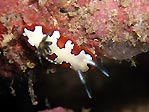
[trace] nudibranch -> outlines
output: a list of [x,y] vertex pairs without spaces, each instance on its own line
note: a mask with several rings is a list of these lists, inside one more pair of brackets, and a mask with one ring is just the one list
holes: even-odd
[[49,61],[50,62],[56,64],[60,64],[69,66],[72,69],[77,72],[81,81],[85,87],[87,93],[89,97],[90,98],[91,98],[91,94],[86,84],[85,77],[84,79],[83,72],[89,71],[88,70],[93,67],[97,67],[104,75],[109,76],[105,69],[104,70],[102,66],[98,66],[96,63],[96,58],[92,52],[85,48],[81,47],[80,47],[70,38],[65,37],[61,34],[59,30],[53,30],[52,32],[47,29],[42,25],[30,25],[32,26],[27,26],[23,27],[23,36],[27,37],[27,41],[30,46],[34,48],[36,51],[40,59],[43,57]]

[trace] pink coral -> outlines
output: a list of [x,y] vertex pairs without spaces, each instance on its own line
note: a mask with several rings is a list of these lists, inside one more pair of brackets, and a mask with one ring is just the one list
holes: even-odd
[[55,108],[51,110],[47,110],[39,111],[40,112],[74,112],[71,110],[67,110],[61,107],[56,107],[58,108]]
[[[130,58],[142,52],[142,47],[144,52],[148,50],[148,45],[146,44],[147,47],[143,46],[137,43],[148,43],[148,24],[149,2],[145,0],[133,1],[128,0],[124,1],[118,0],[117,1],[113,0],[101,0],[103,1],[96,0],[92,1],[88,0],[68,1],[66,0],[58,1],[60,0],[53,1],[55,0],[46,1],[48,0],[32,1],[33,0],[25,1],[17,1],[11,0],[0,3],[2,8],[1,7],[0,14],[1,16],[0,21],[10,30],[14,25],[19,34],[19,30],[24,23],[30,25],[34,23],[39,23],[44,25],[49,28],[56,27],[66,36],[70,36],[70,37],[74,38],[79,45],[88,47],[94,52],[95,49],[96,54],[99,55],[99,52],[108,57],[120,60]],[[119,47],[119,43],[123,43],[127,41],[130,45],[130,51],[135,52],[130,54],[131,55],[124,57],[128,54],[125,49],[125,44]],[[116,48],[121,49],[120,53],[124,55],[121,57],[114,49]],[[110,47],[109,45],[110,42]],[[124,53],[123,51],[124,48]]]
[[[25,48],[24,44],[21,43],[22,35],[22,25],[26,24],[30,25],[35,23],[44,25],[51,30],[54,26],[61,31],[64,35],[72,38],[76,41],[78,45],[86,47],[98,56],[102,55],[113,59],[119,60],[130,59],[140,53],[145,52],[149,50],[149,31],[148,33],[149,25],[149,1],[145,0],[133,1],[127,0],[126,1],[120,0],[101,0],[103,1],[95,0],[79,0],[75,1],[59,0],[41,0],[37,1],[31,0],[10,0],[6,1],[0,1],[0,7],[2,7],[0,10],[0,47],[4,49],[6,55],[5,56],[7,59],[13,61],[17,65],[23,70],[27,68],[27,61],[36,61],[26,56],[27,51]],[[15,42],[16,40],[16,44],[9,44]]]
[[15,44],[15,45],[12,46],[14,47],[8,46],[5,50],[7,51],[4,51],[8,53],[6,54],[7,60],[8,58],[10,62],[11,60],[11,62],[16,64],[16,66],[17,64],[19,68],[23,70],[27,69],[26,68],[26,61],[25,57],[23,53],[23,51],[20,45],[19,44]]
[[2,46],[2,44],[1,44],[4,39],[3,34],[7,34],[8,32],[6,26],[5,28],[1,22],[0,23],[0,49]]

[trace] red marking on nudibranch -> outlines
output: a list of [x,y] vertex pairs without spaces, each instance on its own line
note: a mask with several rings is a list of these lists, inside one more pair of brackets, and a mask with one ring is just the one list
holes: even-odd
[[62,62],[61,66],[65,68],[69,68],[71,66],[70,63]]
[[53,54],[48,56],[48,60],[49,59],[54,61],[57,57],[57,56],[54,52]]
[[33,30],[31,31],[35,30],[35,26],[42,26],[43,28],[43,33],[48,34],[52,29],[54,32],[55,29],[54,28],[50,29],[48,29],[43,25],[38,24],[34,23],[35,24],[27,25],[28,24],[23,25],[21,29],[21,33],[25,32],[24,31],[24,28],[27,28],[29,30]]

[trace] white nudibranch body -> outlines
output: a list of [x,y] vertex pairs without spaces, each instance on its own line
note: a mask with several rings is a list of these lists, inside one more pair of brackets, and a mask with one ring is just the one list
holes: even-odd
[[[70,65],[70,67],[76,71],[79,70],[82,72],[86,72],[89,69],[88,64],[89,62],[93,60],[92,56],[90,54],[86,54],[84,50],[80,50],[82,51],[78,54],[77,55],[73,54],[72,55],[72,51],[74,48],[74,43],[70,40],[68,39],[65,44],[65,46],[64,48],[60,48],[57,43],[61,37],[59,31],[54,31],[52,35],[47,35],[47,37],[45,41],[50,42],[51,42],[51,45],[49,45],[50,50],[51,48],[51,53],[49,55],[53,54],[53,52],[56,56],[56,58],[55,59],[51,61],[50,59],[50,61],[58,64],[62,64],[63,62],[71,64]],[[24,32],[23,35],[28,37],[28,41],[31,45],[36,47],[38,49],[40,43],[46,35],[47,34],[44,34],[42,30],[42,26],[35,26],[35,27],[34,31],[29,30],[26,28],[24,28]]]

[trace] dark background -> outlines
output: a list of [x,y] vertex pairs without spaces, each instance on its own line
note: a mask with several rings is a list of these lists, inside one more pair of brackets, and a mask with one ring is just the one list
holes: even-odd
[[[28,77],[24,72],[24,75],[17,75],[13,77],[14,81],[13,85],[16,92],[16,96],[14,96],[10,93],[11,91],[9,87],[10,86],[11,78],[6,78],[0,77],[0,106],[1,110],[5,110],[4,112],[10,111],[21,112],[33,112],[45,109],[50,107],[45,106],[45,98],[47,98],[50,104],[51,108],[58,107],[56,106],[61,106],[75,110],[76,112],[80,112],[82,108],[91,108],[91,112],[124,112],[123,110],[126,108],[136,107],[149,104],[149,75],[148,70],[149,70],[148,66],[149,62],[149,53],[145,53],[135,57],[136,67],[131,66],[131,62],[127,61],[123,61],[119,62],[115,61],[108,61],[104,64],[110,74],[110,78],[106,77],[97,70],[90,71],[86,73],[87,77],[87,81],[91,89],[92,89],[93,97],[92,99],[89,99],[76,73],[72,70],[61,68],[58,69],[56,73],[52,74],[48,74],[40,73],[42,69],[38,68],[37,72],[35,73],[34,86],[35,94],[37,95],[38,105],[34,106],[32,105],[28,91]],[[141,112],[146,112],[142,110]]]

